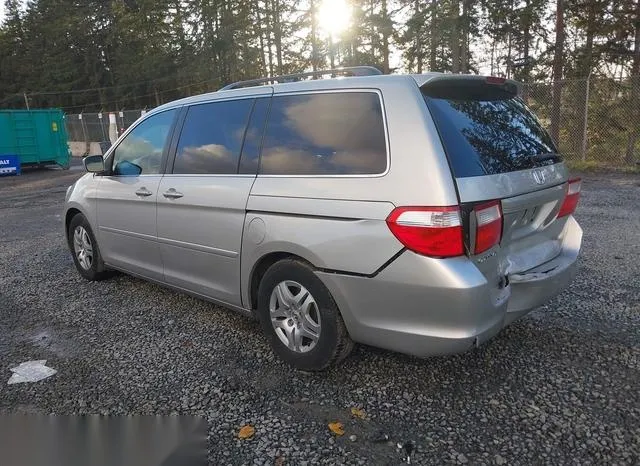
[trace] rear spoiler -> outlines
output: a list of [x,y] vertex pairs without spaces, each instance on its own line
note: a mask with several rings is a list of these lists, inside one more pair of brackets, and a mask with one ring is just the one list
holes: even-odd
[[499,77],[471,75],[443,74],[435,74],[433,75],[419,75],[415,76],[417,83],[424,95],[436,98],[468,100],[500,100],[513,98],[521,95],[521,84],[516,81]]

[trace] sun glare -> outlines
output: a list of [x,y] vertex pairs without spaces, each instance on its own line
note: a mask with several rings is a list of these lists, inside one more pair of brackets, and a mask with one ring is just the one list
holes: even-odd
[[349,27],[351,16],[351,10],[349,5],[346,0],[323,0],[318,10],[317,18],[320,29],[326,34],[335,39],[338,36],[346,29]]

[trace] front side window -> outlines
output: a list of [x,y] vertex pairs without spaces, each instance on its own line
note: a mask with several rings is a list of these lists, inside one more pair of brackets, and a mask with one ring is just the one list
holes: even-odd
[[119,144],[114,151],[113,162],[113,175],[118,176],[152,174],[160,174],[162,169],[162,160],[164,148],[169,138],[176,110],[173,109],[150,116],[135,127]]
[[376,92],[337,92],[279,96],[273,97],[263,143],[259,173],[277,175],[355,175],[378,174],[385,172],[387,164],[386,140],[380,98]]
[[180,137],[177,149],[173,170],[173,174],[237,174],[239,157],[249,117],[255,99],[243,99],[241,100],[216,102],[192,106],[188,111]]

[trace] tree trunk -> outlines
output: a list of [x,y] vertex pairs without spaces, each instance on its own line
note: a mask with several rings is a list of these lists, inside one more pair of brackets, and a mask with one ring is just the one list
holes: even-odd
[[354,33],[349,45],[349,49],[350,53],[349,58],[349,62],[348,64],[352,66],[358,64],[357,61],[357,56],[358,52],[359,44],[358,38],[357,38],[355,33]]
[[439,41],[438,31],[437,26],[437,12],[438,0],[432,0],[431,5],[431,16],[430,39],[429,64],[430,71],[436,71],[437,65],[437,49]]
[[271,6],[268,0],[265,0],[265,14],[266,36],[267,55],[269,76],[275,76],[274,71],[274,65],[272,45],[272,20],[271,22],[272,11]]
[[359,41],[357,36],[354,32],[352,39],[351,38],[349,49],[350,47],[350,60],[349,65],[358,65],[356,56],[357,57],[359,45]]
[[450,44],[452,56],[452,62],[451,71],[454,73],[460,73],[460,39],[459,35],[460,11],[460,5],[458,0],[454,0],[453,4],[452,19],[452,24],[450,40]]
[[330,69],[335,69],[335,52],[333,40],[332,36],[330,35],[327,41],[327,45],[329,53],[330,65]]
[[559,140],[561,109],[561,100],[563,69],[563,53],[565,37],[564,36],[564,7],[563,0],[556,0],[556,25],[555,44],[553,64],[553,92],[551,118],[551,136],[555,143],[559,146]]
[[525,0],[525,11],[522,25],[523,33],[523,40],[522,63],[520,63],[520,71],[518,74],[518,80],[524,83],[522,95],[523,100],[528,103],[530,74],[529,56],[530,52],[531,32],[531,18],[532,16],[530,0]]
[[276,50],[277,72],[278,76],[284,74],[283,70],[282,47],[282,34],[281,21],[280,4],[280,0],[273,0],[273,21],[274,43]]
[[390,53],[389,46],[389,39],[392,32],[392,28],[391,21],[389,17],[388,9],[387,4],[387,0],[382,0],[382,12],[381,10],[383,28],[382,29],[382,42],[381,49],[383,74],[389,74],[390,72],[389,57]]
[[512,65],[512,31],[510,30],[508,34],[507,45],[506,67],[506,76],[507,78],[511,78]]
[[[418,74],[421,74],[423,69],[422,44],[422,39],[421,35],[422,25],[421,21],[418,20],[416,24],[415,34],[414,39],[414,45],[416,57],[416,70]],[[420,4],[419,0],[414,0],[414,18],[418,19],[420,14]]]
[[216,52],[213,47],[215,40],[215,34],[217,29],[214,25],[214,13],[211,7],[208,5],[203,5],[202,12],[204,27],[203,42],[206,52],[206,57],[210,63],[210,66],[214,73],[218,73],[217,66]]
[[590,7],[588,15],[586,32],[585,49],[585,54],[581,69],[581,77],[585,77],[589,75],[592,65],[593,47],[594,35],[595,23],[594,25],[595,17],[595,13],[593,7]]
[[312,70],[317,72],[318,68],[318,57],[317,34],[317,25],[316,4],[316,0],[310,0],[311,30],[311,48],[312,46],[311,60]]
[[222,11],[222,18],[224,26],[224,41],[225,45],[224,49],[225,57],[226,78],[232,82],[237,81],[238,59],[235,47],[236,43],[234,29],[234,13],[232,10],[232,5],[228,1],[224,3]]
[[595,9],[597,4],[590,2],[587,7],[588,8],[587,17],[585,44],[584,49],[584,55],[579,67],[580,78],[585,80],[580,93],[580,99],[578,103],[578,117],[580,122],[578,129],[582,136],[575,151],[579,153],[582,160],[586,160],[586,155],[587,148],[586,139],[588,123],[587,119],[588,95],[588,88],[589,84],[588,80],[590,76],[592,66],[593,46],[595,31],[595,26],[596,14]]
[[[217,71],[218,75],[222,78],[223,82],[227,82],[225,75],[224,66],[223,54],[217,50],[211,44],[212,54],[214,58],[214,66]],[[212,8],[212,15],[214,27],[213,32],[210,38],[212,44],[214,44],[216,40],[216,37],[219,37],[221,33],[219,13],[217,7],[216,3]]]
[[377,41],[375,26],[373,20],[374,16],[374,12],[375,0],[369,0],[369,11],[370,33],[370,51],[372,64],[376,62],[376,48],[378,40]]
[[635,117],[631,123],[631,131],[628,138],[625,156],[625,161],[629,164],[636,162],[635,149],[636,144],[640,136],[640,46],[640,0],[636,0],[636,8],[634,25],[635,31],[633,57],[630,80],[631,80],[631,96],[632,108],[634,109]]
[[180,45],[180,56],[184,57],[187,47],[187,42],[184,27],[184,22],[182,6],[182,1],[178,0],[174,2],[176,14],[175,15],[175,23],[176,33],[178,37],[178,41]]
[[471,10],[470,0],[463,0],[462,21],[462,34],[461,41],[462,39],[460,62],[461,60],[460,68],[461,73],[468,73],[469,67],[469,50],[470,8]]
[[531,16],[532,18],[531,5],[530,0],[526,0],[525,5],[525,14],[523,28],[523,60],[524,64],[522,66],[521,80],[526,83],[530,82],[529,81],[530,73],[529,56],[530,52],[531,32]]
[[261,70],[261,74],[264,74],[267,68],[266,66],[264,38],[262,24],[262,20],[260,14],[259,0],[255,0],[254,5],[254,9],[256,16],[256,26],[258,29],[258,36],[260,51],[260,63],[262,68]]
[[495,56],[496,42],[495,38],[492,38],[491,54],[490,63],[490,75],[494,76],[494,64]]

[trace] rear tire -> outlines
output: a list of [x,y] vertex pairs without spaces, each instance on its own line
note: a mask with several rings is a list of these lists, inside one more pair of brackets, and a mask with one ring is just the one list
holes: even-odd
[[70,250],[77,270],[84,279],[91,281],[96,281],[103,280],[111,276],[112,272],[107,270],[102,259],[96,239],[86,218],[82,214],[78,213],[71,220],[67,234],[68,244]]
[[307,371],[321,371],[346,358],[353,348],[354,344],[350,338],[337,306],[329,291],[308,265],[294,259],[285,259],[274,264],[267,270],[260,283],[258,293],[258,315],[262,328],[270,343],[274,352],[284,361],[295,368]]

